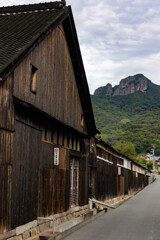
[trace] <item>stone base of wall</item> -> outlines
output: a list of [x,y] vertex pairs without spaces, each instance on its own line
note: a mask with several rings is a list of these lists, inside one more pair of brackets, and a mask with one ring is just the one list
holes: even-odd
[[[37,219],[24,225],[20,226],[13,230],[0,235],[0,240],[25,240],[23,239],[32,240],[39,240],[43,238],[43,235],[50,234],[53,236],[55,234],[64,232],[69,229],[81,223],[85,220],[87,220],[93,216],[97,215],[97,210],[102,211],[105,207],[101,206],[103,205],[96,204],[95,208],[90,211],[89,206],[90,205],[86,205],[82,207],[78,206],[70,209],[66,212],[65,212],[47,217],[40,217]],[[104,202],[110,205],[117,206],[118,206],[130,198],[134,195],[140,191],[136,191],[127,195],[122,195],[112,199],[109,199],[105,201]]]
[[66,212],[65,212],[47,217],[39,217],[38,219],[21,226],[19,226],[15,229],[7,232],[3,234],[0,234],[0,240],[22,240],[26,239],[35,240],[40,240],[39,235],[44,232],[49,230],[61,232],[62,230],[63,232],[62,225],[66,224],[66,229],[67,227],[67,222],[71,224],[71,220],[75,222],[76,223],[83,221],[83,219],[78,218],[82,216],[83,216],[89,212],[89,207],[90,206],[86,205],[82,207],[78,206],[70,209]]

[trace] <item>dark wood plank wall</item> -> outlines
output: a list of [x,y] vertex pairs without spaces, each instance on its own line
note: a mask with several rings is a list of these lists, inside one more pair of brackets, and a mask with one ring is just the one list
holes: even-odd
[[124,169],[124,173],[125,185],[125,194],[131,193],[139,190],[145,187],[148,183],[148,176],[144,175],[145,174],[138,173],[137,177],[136,174],[137,173],[133,171],[128,169]]
[[88,170],[89,154],[89,140],[84,140],[82,145],[82,156],[80,160],[79,177],[79,205],[82,206],[88,204]]
[[12,229],[20,225],[24,224],[37,218],[38,199],[39,173],[40,162],[41,136],[41,132],[31,127],[20,122],[16,121],[16,132],[14,135],[14,145],[13,143],[14,148],[12,172],[12,203],[11,210],[12,208],[11,217],[11,229]]
[[97,160],[97,165],[96,190],[96,199],[104,201],[102,200],[104,200],[116,197],[117,195],[117,168],[116,166],[100,160]]
[[[105,200],[122,195],[127,194],[138,191],[139,190],[145,187],[148,183],[148,179],[149,177],[144,174],[138,173],[137,175],[135,171],[121,167],[121,175],[118,175],[118,168],[117,163],[118,159],[122,159],[123,157],[119,155],[108,147],[105,148],[103,144],[102,143],[102,147],[99,143],[97,146],[100,147],[108,153],[108,160],[114,163],[112,164],[111,164],[97,158],[96,182],[96,193],[95,195],[98,200]],[[105,155],[103,152],[100,154]]]
[[[6,147],[6,141],[12,146],[14,138],[14,154],[12,154],[13,150],[11,147],[4,152],[3,150],[4,155],[8,155],[8,163],[2,166],[0,170],[1,175],[0,180],[0,191],[5,201],[2,202],[0,207],[3,211],[1,222],[1,232],[7,230],[12,229],[17,226],[24,224],[37,218],[37,216],[49,216],[49,215],[66,211],[69,207],[69,191],[70,187],[69,174],[69,167],[70,149],[60,146],[60,163],[58,168],[54,166],[53,161],[54,161],[53,157],[54,145],[48,142],[42,141],[42,132],[44,121],[42,119],[36,122],[36,116],[30,116],[30,119],[24,118],[24,114],[16,112],[16,132],[12,133],[8,132],[8,137],[5,131],[3,131],[3,136],[1,136],[1,146],[3,146],[2,141]],[[113,165],[100,160],[97,161],[96,187],[96,199],[104,200],[124,194],[128,184],[128,188],[131,191],[135,191],[144,186],[145,177],[141,173],[137,179],[135,173],[129,170],[123,169],[122,176],[117,176],[118,170],[116,164],[117,158],[109,152],[109,161],[113,161]],[[82,158],[80,158],[79,199],[79,205],[83,205],[87,204],[88,200],[87,183],[88,185],[88,172],[87,172],[90,155],[89,153],[90,149],[89,140],[83,142],[82,153]],[[12,189],[12,202],[7,200],[11,198],[11,187]],[[12,185],[11,182],[11,172],[12,174]],[[1,148],[1,156],[3,147]],[[4,159],[2,155],[0,159]],[[12,161],[12,156],[14,157]],[[127,182],[126,179],[128,175]]]
[[2,233],[10,228],[11,220],[11,180],[12,168],[13,148],[13,136],[15,127],[14,120],[14,109],[12,96],[13,84],[13,78],[12,73],[5,81],[0,83],[0,233]]
[[138,173],[138,177],[136,177],[136,172],[134,172],[128,169],[123,168],[122,171],[122,175],[118,176],[118,170],[117,166],[105,162],[100,160],[98,160],[96,176],[96,198],[103,201],[104,200],[111,199],[111,198],[130,193],[135,192],[145,187],[148,183],[148,179],[149,177],[143,174]]
[[13,133],[4,131],[5,130],[0,130],[0,233],[2,233],[10,229],[11,221],[11,181],[12,167],[13,147]]
[[68,198],[69,188],[67,188],[67,183],[66,178],[67,180],[68,171],[63,170],[59,169],[59,170],[47,168],[42,168],[40,172],[40,184],[39,201],[39,205],[38,216],[45,216],[43,217],[49,216],[53,214],[60,213],[66,211],[69,207],[69,200]]
[[1,83],[0,84],[0,129],[5,129],[13,131],[14,129],[14,113],[13,100],[12,96],[13,88],[13,78],[12,73],[6,80]]
[[79,205],[82,206],[88,204],[88,197],[87,193],[88,185],[87,186],[88,182],[86,178],[87,175],[85,174],[87,174],[86,161],[85,157],[83,157],[80,162],[79,180]]
[[[69,191],[70,187],[69,176],[69,161],[70,151],[68,147],[57,145],[55,145],[42,139],[44,128],[45,130],[46,117],[42,116],[38,118],[36,114],[30,114],[20,107],[16,107],[16,125],[14,137],[14,153],[12,175],[12,220],[11,229],[15,228],[15,227],[26,223],[35,219],[39,216],[47,216],[66,211],[69,207]],[[60,148],[60,160],[58,168],[54,166],[54,148],[55,146]]]
[[[59,26],[38,45],[22,62],[14,71],[14,96],[32,104],[54,117],[67,124],[82,132],[84,131],[80,124],[81,122],[81,113],[83,113],[78,92],[71,60],[62,26]],[[37,90],[35,94],[30,91],[30,85],[31,73],[30,64],[33,64],[37,69]]]
[[42,145],[42,151],[40,169],[40,176],[39,197],[39,201],[38,216],[48,216],[53,214],[60,213],[66,211],[69,207],[69,150],[64,148],[65,147],[60,147],[60,160],[59,167],[54,167],[53,161],[54,161],[53,157],[54,145],[53,145],[43,142]]

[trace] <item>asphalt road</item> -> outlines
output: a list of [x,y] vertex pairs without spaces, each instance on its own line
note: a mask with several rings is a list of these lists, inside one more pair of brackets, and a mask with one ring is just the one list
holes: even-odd
[[116,209],[109,212],[91,222],[65,238],[65,240],[160,240],[160,177],[157,177],[156,181],[134,196]]

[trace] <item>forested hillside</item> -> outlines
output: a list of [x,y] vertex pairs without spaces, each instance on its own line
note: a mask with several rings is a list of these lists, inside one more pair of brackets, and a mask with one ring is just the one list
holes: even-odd
[[100,91],[98,95],[93,95],[91,96],[93,107],[97,128],[101,131],[101,135],[104,140],[114,145],[119,142],[131,142],[135,145],[137,153],[151,152],[153,142],[156,143],[156,154],[160,154],[160,96],[160,86],[154,84],[150,81],[148,81],[148,87],[144,92],[138,91],[134,93],[126,95],[110,96],[101,96]]

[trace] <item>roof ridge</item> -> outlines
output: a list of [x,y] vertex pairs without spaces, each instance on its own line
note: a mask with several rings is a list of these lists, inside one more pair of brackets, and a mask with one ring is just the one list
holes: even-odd
[[65,5],[65,1],[57,1],[53,2],[49,2],[32,4],[20,5],[8,6],[4,7],[0,7],[0,14],[8,13],[25,12],[39,10],[41,10],[54,9],[52,8],[56,9],[60,9],[64,8],[66,4]]

